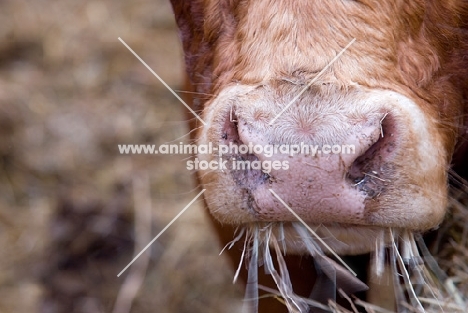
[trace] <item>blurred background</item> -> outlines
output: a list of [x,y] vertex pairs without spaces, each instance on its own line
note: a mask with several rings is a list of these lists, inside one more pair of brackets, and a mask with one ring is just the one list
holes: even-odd
[[169,2],[160,0],[110,1],[34,0],[2,0],[0,7],[0,312],[37,312],[46,313],[77,312],[238,312],[242,288],[231,284],[234,271],[219,253],[221,248],[212,233],[199,199],[121,276],[116,276],[147,243],[167,225],[197,194],[193,174],[185,169],[186,155],[165,156],[119,155],[117,144],[154,144],[188,142],[185,108],[116,38],[120,37],[175,90],[183,90],[183,58]]

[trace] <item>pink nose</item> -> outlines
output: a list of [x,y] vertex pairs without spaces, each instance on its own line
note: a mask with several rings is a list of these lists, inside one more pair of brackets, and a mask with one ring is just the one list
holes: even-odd
[[249,123],[234,114],[224,122],[222,144],[232,147],[237,145],[240,150],[230,149],[224,157],[229,160],[230,173],[240,188],[244,188],[250,199],[246,209],[258,220],[271,221],[289,221],[296,220],[287,208],[272,195],[270,188],[287,204],[306,221],[317,223],[347,223],[364,224],[366,219],[366,201],[378,200],[379,194],[387,188],[393,171],[391,159],[395,147],[392,120],[390,115],[383,118],[384,114],[376,114],[371,118],[359,121],[343,121],[343,125],[337,126],[335,130],[304,134],[299,131],[291,131],[290,125],[285,126],[279,121],[271,126]]

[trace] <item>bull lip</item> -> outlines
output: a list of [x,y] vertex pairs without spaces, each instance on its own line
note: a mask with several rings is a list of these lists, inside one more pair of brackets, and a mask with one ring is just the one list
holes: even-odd
[[[381,230],[391,228],[396,228],[383,225],[367,224],[345,223],[333,222],[335,223],[312,223],[306,221],[307,226],[314,228],[321,228],[319,227],[328,228],[353,229],[360,228],[364,229],[368,229]],[[277,226],[281,225],[284,227],[290,227],[292,223],[302,223],[298,220],[278,221],[269,221],[260,220],[252,222],[246,222],[241,225],[246,226],[257,224],[266,224],[264,225],[272,224],[273,226]]]
[[[272,240],[284,242],[286,249],[284,250],[286,254],[298,254],[303,255],[310,254],[305,243],[311,241],[320,246],[325,254],[335,253],[346,255],[351,255],[368,253],[374,250],[376,243],[386,245],[390,244],[391,233],[388,227],[383,227],[371,225],[361,225],[336,223],[322,224],[306,224],[312,231],[306,229],[301,222],[258,222],[254,223],[245,223],[239,228],[250,229],[256,229],[262,231],[272,230]],[[392,232],[399,233],[404,230],[392,228]],[[303,228],[299,232],[298,228]]]

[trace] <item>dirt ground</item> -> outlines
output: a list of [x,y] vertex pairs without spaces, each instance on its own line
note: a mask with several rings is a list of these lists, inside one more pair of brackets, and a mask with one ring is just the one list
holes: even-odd
[[135,312],[239,312],[241,288],[231,285],[233,273],[223,257],[218,256],[220,248],[205,217],[200,201],[195,202],[121,277],[116,276],[147,243],[197,195],[192,173],[185,169],[186,155],[165,156],[119,155],[118,144],[154,144],[188,142],[184,107],[129,51],[117,38],[121,37],[150,67],[174,89],[181,90],[183,78],[182,52],[168,1],[156,0],[114,1],[28,0],[5,0],[0,2],[0,248],[0,312],[111,312],[118,313]]

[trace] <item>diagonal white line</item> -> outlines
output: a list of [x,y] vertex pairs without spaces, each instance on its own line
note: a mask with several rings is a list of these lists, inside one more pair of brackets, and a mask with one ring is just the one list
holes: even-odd
[[281,111],[281,112],[276,115],[269,123],[269,125],[272,125],[280,115],[281,115],[299,98],[316,80],[334,63],[351,45],[355,42],[356,38],[354,38],[322,69],[309,83],[309,84],[300,91]]
[[133,54],[161,83],[178,99],[181,103],[185,105],[188,110],[197,118],[201,121],[203,125],[207,125],[205,121],[201,119],[201,117],[192,110],[189,105],[186,104],[173,89],[162,80],[162,78],[153,71],[139,56],[139,55],[132,50],[119,36],[118,40]]
[[117,276],[118,277],[136,261],[163,233],[190,207],[191,203],[192,204],[201,196],[206,189],[203,189],[181,212],[171,220],[163,230],[161,230],[159,234],[131,261]]
[[357,274],[339,257],[322,239],[316,232],[311,229],[309,225],[304,222],[299,216],[299,215],[292,210],[272,189],[269,189],[270,192],[288,209],[311,233],[318,240],[340,261],[354,276],[357,276]]

